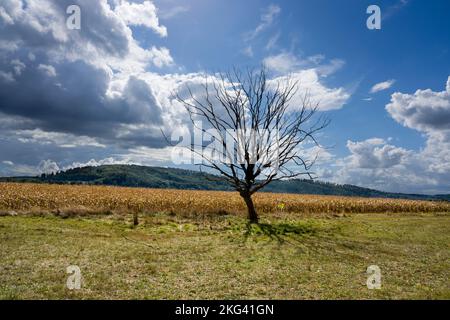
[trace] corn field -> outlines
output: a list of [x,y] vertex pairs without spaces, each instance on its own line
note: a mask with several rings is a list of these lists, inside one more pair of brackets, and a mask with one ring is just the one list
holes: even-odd
[[[0,183],[0,212],[30,212],[34,211],[49,212],[58,212],[62,210],[82,210],[95,213],[120,212],[133,212],[154,213],[161,212],[179,214],[242,214],[246,212],[245,204],[237,192],[205,191],[162,189],[128,188],[108,186],[54,185],[23,183]],[[261,192],[254,195],[255,206],[259,213],[311,213],[315,214],[358,213],[437,212],[450,212],[450,203],[442,201],[427,201],[392,199],[309,195],[265,193]]]

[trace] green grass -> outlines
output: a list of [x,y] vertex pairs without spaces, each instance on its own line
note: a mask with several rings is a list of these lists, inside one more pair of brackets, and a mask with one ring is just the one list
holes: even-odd
[[[290,215],[282,219],[270,218],[259,225],[247,225],[244,219],[233,216],[186,218],[161,214],[141,216],[141,224],[136,228],[131,228],[131,217],[124,218],[120,216],[71,218],[48,217],[0,217],[0,299],[7,299],[380,299],[408,299],[412,298],[429,299],[450,298],[449,274],[450,266],[450,216],[427,214],[361,214],[335,218],[301,218]],[[66,268],[70,265],[79,265],[83,276],[82,290],[68,290],[65,285],[67,277]],[[366,286],[366,268],[373,264],[379,265],[382,273],[382,289],[369,291]]]

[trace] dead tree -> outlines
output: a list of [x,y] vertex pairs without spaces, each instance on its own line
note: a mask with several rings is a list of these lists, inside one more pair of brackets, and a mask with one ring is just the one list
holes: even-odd
[[[264,67],[259,71],[247,70],[243,73],[235,69],[230,72],[205,77],[205,82],[194,90],[188,85],[186,94],[177,93],[176,98],[185,107],[196,130],[202,134],[202,141],[211,140],[210,145],[191,142],[188,148],[202,160],[200,165],[218,172],[242,197],[248,209],[248,219],[253,223],[258,223],[258,216],[251,196],[273,181],[294,178],[304,175],[313,178],[310,169],[316,158],[309,159],[299,146],[308,140],[319,147],[315,134],[328,125],[329,121],[321,116],[312,121],[319,104],[314,104],[306,92],[298,98],[299,83],[286,76],[278,81],[268,79]],[[296,98],[298,105],[291,103],[294,97]]]

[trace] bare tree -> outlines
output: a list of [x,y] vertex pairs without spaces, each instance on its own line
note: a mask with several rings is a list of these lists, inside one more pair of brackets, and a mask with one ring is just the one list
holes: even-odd
[[251,222],[258,223],[258,216],[252,198],[253,194],[273,181],[298,177],[304,175],[313,178],[310,169],[316,158],[310,159],[301,152],[300,145],[308,140],[319,146],[315,134],[328,125],[329,121],[321,117],[311,121],[319,106],[311,102],[309,93],[303,94],[299,106],[290,103],[298,91],[298,82],[289,77],[282,78],[278,81],[268,80],[266,71],[263,67],[260,71],[247,70],[243,72],[235,70],[205,78],[199,93],[188,86],[187,93],[183,98],[178,92],[176,97],[186,109],[194,126],[204,137],[212,141],[209,145],[190,143],[188,148],[202,160],[200,165],[219,172],[232,187],[241,195],[248,209],[248,218]]

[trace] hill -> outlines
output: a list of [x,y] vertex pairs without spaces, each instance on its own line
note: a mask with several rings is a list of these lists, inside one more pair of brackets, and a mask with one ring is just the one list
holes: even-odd
[[[151,167],[132,165],[104,165],[106,166],[76,168],[54,174],[37,177],[18,177],[0,178],[0,182],[25,182],[71,184],[109,185],[130,187],[165,188],[196,190],[233,190],[221,177],[203,172],[173,168]],[[450,195],[429,195],[411,194],[391,193],[350,185],[340,185],[332,183],[300,179],[293,179],[285,181],[275,181],[267,186],[262,190],[267,192],[328,195],[374,197],[399,198],[425,200],[445,200],[450,201]]]

